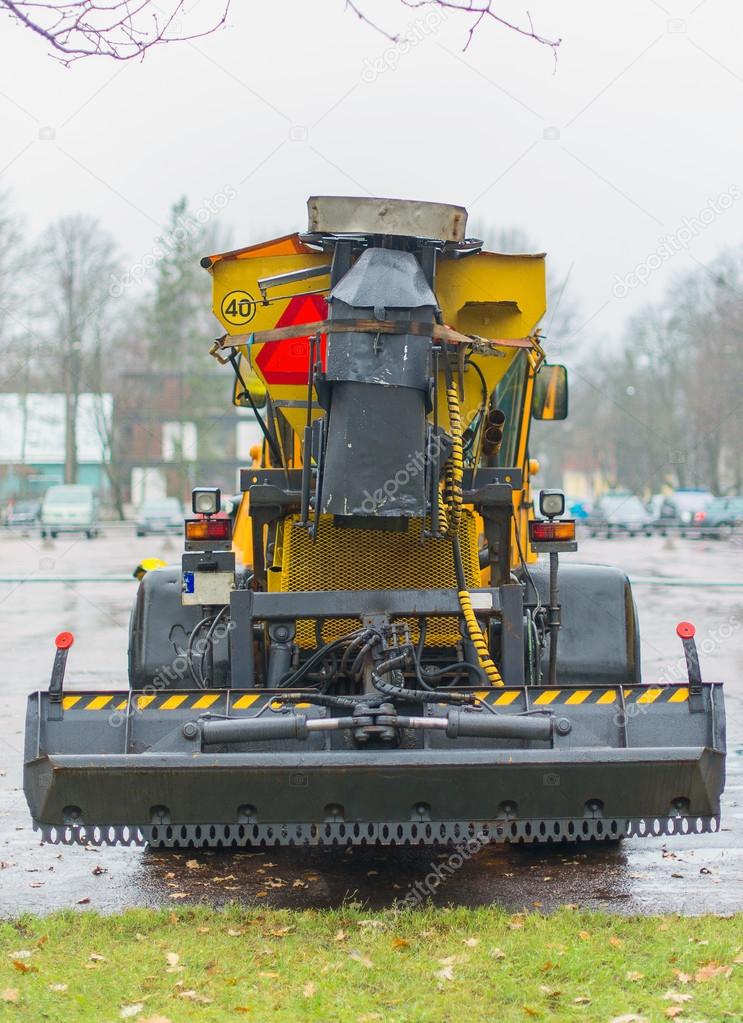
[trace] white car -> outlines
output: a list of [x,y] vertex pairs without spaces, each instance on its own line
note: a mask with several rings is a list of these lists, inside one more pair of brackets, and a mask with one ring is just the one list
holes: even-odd
[[82,533],[90,539],[98,535],[98,500],[92,487],[87,485],[60,485],[49,488],[44,498],[41,511],[41,537],[49,535],[54,539],[61,532],[73,532]]

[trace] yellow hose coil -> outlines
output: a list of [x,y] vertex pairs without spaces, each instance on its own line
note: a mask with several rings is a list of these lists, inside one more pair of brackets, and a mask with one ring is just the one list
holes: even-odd
[[458,595],[459,601],[467,629],[469,637],[476,651],[480,665],[485,672],[491,685],[503,687],[504,681],[497,667],[490,656],[488,647],[473,611],[470,593],[466,590],[459,590]]
[[[463,503],[462,496],[464,462],[460,403],[457,384],[453,382],[447,388],[446,395],[452,441],[452,451],[445,468],[445,480],[443,500],[440,495],[439,508],[440,531],[446,536],[455,539],[458,535]],[[503,687],[504,682],[498,669],[490,656],[489,649],[474,613],[469,590],[458,590],[458,597],[468,634],[477,654],[479,662],[491,685]]]
[[447,524],[446,535],[451,536],[458,535],[462,506],[462,487],[464,463],[460,404],[457,385],[453,382],[447,389],[446,394],[452,440],[452,450],[445,469],[444,501],[447,508]]

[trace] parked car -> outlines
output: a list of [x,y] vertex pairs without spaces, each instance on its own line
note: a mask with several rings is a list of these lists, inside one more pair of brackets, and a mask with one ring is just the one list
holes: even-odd
[[697,513],[696,520],[700,526],[702,536],[717,537],[724,536],[739,526],[743,526],[743,496],[733,496],[713,498],[702,511]]
[[156,533],[182,532],[184,528],[184,510],[180,500],[171,497],[158,500],[144,502],[137,511],[135,528],[137,536],[143,536]]
[[669,530],[680,532],[682,536],[696,529],[703,520],[706,507],[712,501],[713,496],[710,492],[703,489],[679,489],[664,497],[655,525],[664,536]]
[[651,534],[650,517],[640,499],[630,492],[613,491],[602,495],[595,503],[587,523],[592,537],[601,534],[609,537],[616,533],[621,533],[634,536],[640,533]]
[[98,499],[92,487],[87,485],[59,485],[48,488],[43,501],[41,511],[41,537],[49,535],[54,539],[61,532],[80,532],[90,539],[98,535]]
[[31,529],[35,527],[39,524],[41,511],[41,505],[39,501],[31,500],[21,500],[13,503],[6,513],[6,524],[9,528],[22,529]]

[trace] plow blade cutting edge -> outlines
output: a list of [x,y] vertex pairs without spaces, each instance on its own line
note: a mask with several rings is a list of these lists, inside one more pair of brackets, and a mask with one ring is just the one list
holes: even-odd
[[360,748],[354,744],[353,717],[333,717],[327,708],[302,703],[296,708],[278,702],[279,692],[221,690],[156,693],[65,693],[60,703],[39,692],[28,698],[24,787],[35,825],[47,842],[213,846],[348,844],[430,844],[475,841],[539,842],[717,831],[724,778],[725,744],[722,687],[705,684],[697,694],[682,686],[602,686],[589,689],[495,689],[479,693],[482,710],[456,710],[437,704],[393,711],[394,745]]

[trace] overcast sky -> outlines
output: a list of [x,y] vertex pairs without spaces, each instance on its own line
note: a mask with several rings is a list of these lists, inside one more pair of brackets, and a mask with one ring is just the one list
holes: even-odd
[[[377,21],[416,40],[398,48],[345,10],[343,0],[234,1],[228,26],[210,38],[161,47],[139,63],[88,59],[66,69],[49,56],[44,42],[5,18],[0,23],[0,189],[10,189],[33,235],[58,215],[84,211],[98,217],[118,240],[128,261],[135,263],[148,253],[171,204],[183,192],[194,207],[224,204],[216,219],[237,246],[306,226],[305,198],[312,193],[409,197],[465,204],[472,236],[497,227],[521,227],[562,274],[571,268],[571,291],[581,308],[582,337],[606,345],[618,342],[627,318],[670,286],[676,273],[709,262],[723,246],[738,244],[743,234],[741,111],[743,107],[743,5],[733,0],[590,2],[583,0],[537,0],[529,6],[538,31],[563,38],[556,69],[550,49],[484,23],[465,54],[467,22],[451,13],[443,20],[388,0],[365,3]],[[196,23],[218,0],[192,3]],[[498,7],[518,19],[523,5],[505,2]],[[638,269],[645,285],[626,277]]]

